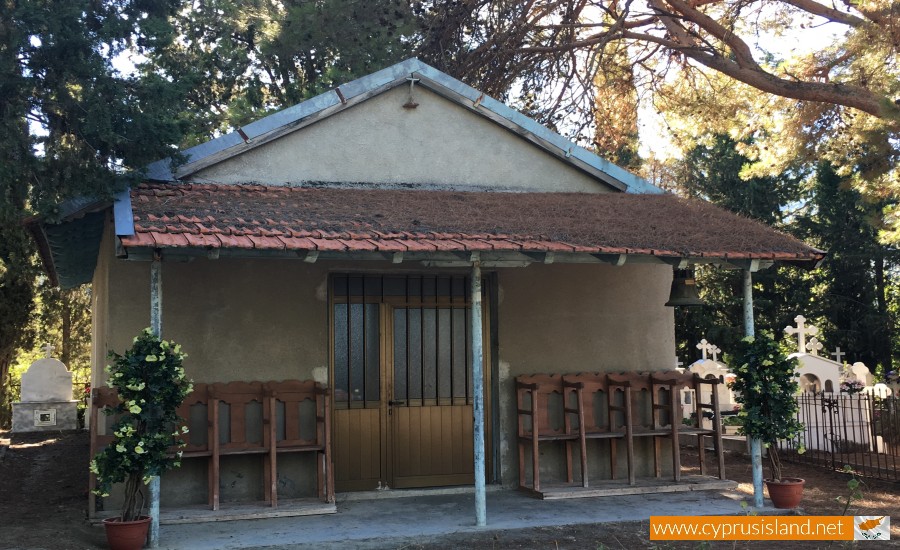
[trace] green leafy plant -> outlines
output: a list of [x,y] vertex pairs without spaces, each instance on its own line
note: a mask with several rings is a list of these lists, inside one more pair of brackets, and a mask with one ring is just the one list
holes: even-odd
[[860,500],[863,498],[862,487],[863,483],[858,472],[853,469],[851,465],[845,465],[842,470],[842,472],[849,474],[850,478],[847,483],[848,494],[844,497],[836,497],[836,500],[843,503],[844,505],[841,515],[847,515],[851,504],[854,501]]
[[754,337],[747,337],[739,342],[735,354],[730,360],[735,378],[731,386],[742,406],[737,416],[742,424],[738,432],[750,438],[758,438],[767,447],[772,481],[782,480],[782,469],[778,454],[778,440],[794,440],[804,427],[797,419],[798,406],[796,397],[799,387],[796,373],[797,359],[789,359],[770,335],[764,333]]
[[723,417],[723,423],[722,421],[723,426],[742,426],[743,422],[739,415],[730,415]]
[[140,517],[144,504],[142,488],[151,478],[180,465],[181,450],[171,451],[184,445],[180,438],[187,430],[186,426],[179,430],[178,408],[192,389],[191,381],[186,378],[182,364],[185,356],[179,345],[160,339],[148,328],[134,339],[133,346],[122,355],[110,351],[112,363],[106,367],[109,386],[117,390],[120,400],[118,406],[105,408],[106,415],[119,415],[112,428],[114,440],[91,460],[90,469],[97,477],[97,496],[107,496],[113,484],[125,482],[124,499],[121,510],[121,521],[131,521]]

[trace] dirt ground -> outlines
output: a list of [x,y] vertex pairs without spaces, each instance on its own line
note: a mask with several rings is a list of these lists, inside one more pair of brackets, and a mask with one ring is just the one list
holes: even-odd
[[[88,438],[85,432],[25,435],[0,432],[0,549],[72,549],[105,548],[103,530],[86,523]],[[630,549],[781,548],[845,548],[847,543],[762,542],[758,543],[671,543],[650,541],[647,521],[541,528],[445,536],[422,541],[391,541],[384,548],[427,549]],[[807,480],[801,513],[811,515],[841,515],[847,493],[847,475],[806,466],[786,464],[785,472]],[[865,481],[862,499],[852,503],[848,513],[855,515],[893,515],[891,543],[866,543],[873,548],[900,547],[900,483]],[[741,483],[738,490],[746,495],[749,504],[752,493],[750,463],[744,455],[728,454],[726,466],[728,477]],[[682,455],[687,470],[696,469],[695,454],[686,450]]]

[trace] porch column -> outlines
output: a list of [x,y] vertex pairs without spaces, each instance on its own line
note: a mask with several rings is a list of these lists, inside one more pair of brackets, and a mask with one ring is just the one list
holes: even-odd
[[[761,454],[761,441],[757,438],[750,439],[750,448],[754,494],[754,506],[760,509],[763,505],[763,480]],[[752,279],[752,274],[750,268],[743,270],[743,311],[745,336],[755,336],[755,330],[753,314]]]
[[475,499],[476,526],[486,526],[485,456],[485,429],[484,406],[483,353],[482,322],[482,287],[480,261],[474,261],[472,265],[471,282],[471,309],[472,313],[471,332],[471,345],[473,356],[473,383],[474,459]]
[[[161,254],[156,250],[151,263],[150,276],[150,327],[154,335],[161,338],[162,322],[162,294],[161,271]],[[149,512],[151,519],[148,541],[149,548],[157,548],[159,544],[159,519],[160,497],[160,480],[159,476],[153,476],[149,484]]]

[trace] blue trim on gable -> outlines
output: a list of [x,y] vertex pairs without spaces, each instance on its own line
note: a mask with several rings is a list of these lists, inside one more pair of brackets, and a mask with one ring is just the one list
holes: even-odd
[[121,236],[130,236],[134,235],[134,222],[130,188],[115,195],[113,206],[113,213],[116,235]]
[[[663,193],[664,191],[645,180],[573,143],[560,135],[504,104],[415,58],[412,58],[337,87],[346,101],[382,87],[405,80],[410,74],[416,73],[432,82],[474,102],[481,96],[480,108],[487,110],[521,128],[544,142],[558,148],[568,158],[574,158],[608,176],[612,180],[625,186],[628,193]],[[340,104],[341,100],[336,91],[332,90],[301,103],[281,110],[240,128],[250,140],[271,132],[297,123],[308,117]],[[239,145],[244,145],[244,140],[236,131],[190,148],[182,152],[187,165]],[[175,181],[175,173],[171,159],[164,159],[148,165],[146,176],[149,180],[166,181]]]
[[637,193],[662,193],[662,190],[643,179],[577,145],[505,104],[428,65],[422,64],[417,72],[432,81],[474,102],[483,96],[480,105],[543,140],[557,147],[568,156],[573,157],[610,176],[628,187],[628,192]]

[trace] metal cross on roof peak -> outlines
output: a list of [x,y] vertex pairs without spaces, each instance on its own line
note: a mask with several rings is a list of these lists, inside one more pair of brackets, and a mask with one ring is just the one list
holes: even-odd
[[818,334],[818,328],[812,325],[806,325],[806,318],[801,315],[799,315],[794,318],[795,323],[797,323],[796,327],[789,326],[784,328],[784,332],[790,335],[797,335],[798,341],[798,351],[802,353],[806,353],[806,337]]
[[45,358],[52,358],[52,352],[57,348],[48,342],[41,348],[45,353]]
[[409,93],[407,102],[402,106],[406,109],[415,109],[419,105],[414,99],[414,88],[416,83],[421,80],[415,77],[415,73],[411,73],[406,79],[409,83]]
[[818,352],[823,349],[823,345],[816,337],[812,337],[806,345],[806,349],[814,356],[818,356]]

